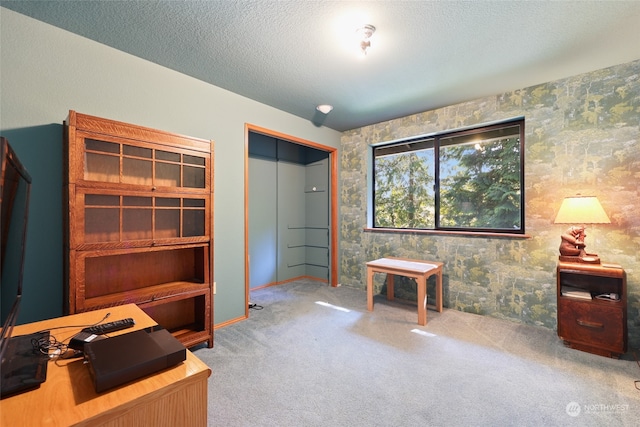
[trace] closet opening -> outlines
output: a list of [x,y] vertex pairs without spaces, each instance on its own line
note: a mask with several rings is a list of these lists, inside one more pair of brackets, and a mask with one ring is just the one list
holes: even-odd
[[248,306],[250,291],[302,279],[317,280],[337,287],[337,149],[247,124],[246,128],[245,165],[245,286]]

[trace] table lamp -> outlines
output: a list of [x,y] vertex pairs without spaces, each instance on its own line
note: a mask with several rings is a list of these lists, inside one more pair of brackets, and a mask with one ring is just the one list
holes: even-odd
[[556,216],[554,223],[559,224],[580,224],[571,226],[567,231],[561,235],[561,244],[559,249],[560,253],[559,260],[567,262],[578,262],[599,264],[601,259],[595,254],[590,254],[585,251],[586,224],[609,224],[610,221],[596,196],[575,196],[565,197]]

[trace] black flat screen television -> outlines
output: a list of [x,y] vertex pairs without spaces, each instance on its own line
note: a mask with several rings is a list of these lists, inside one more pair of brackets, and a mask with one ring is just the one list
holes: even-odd
[[4,398],[10,395],[38,387],[46,379],[47,355],[43,355],[35,344],[42,339],[48,339],[49,331],[15,337],[12,333],[16,323],[23,293],[23,284],[25,255],[31,184],[31,177],[18,158],[6,139],[0,136],[0,198],[1,217],[0,222],[0,320],[1,324],[0,339],[0,397]]

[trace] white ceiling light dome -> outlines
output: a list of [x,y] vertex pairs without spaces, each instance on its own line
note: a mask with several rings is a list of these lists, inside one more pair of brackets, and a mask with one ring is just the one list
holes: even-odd
[[327,114],[331,112],[333,110],[333,106],[328,104],[321,104],[316,107],[317,110],[326,115]]

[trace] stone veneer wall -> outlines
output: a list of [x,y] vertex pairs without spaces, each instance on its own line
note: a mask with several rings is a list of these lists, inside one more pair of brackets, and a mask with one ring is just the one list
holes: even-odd
[[[598,253],[604,262],[621,264],[627,273],[629,338],[631,349],[640,346],[640,161],[640,60],[552,82],[421,113],[345,132],[342,137],[340,183],[340,284],[360,288],[366,288],[365,262],[386,256],[444,261],[444,305],[449,308],[556,329],[556,298],[555,271],[561,234],[567,226],[554,225],[553,221],[563,197],[579,193],[598,196],[613,224],[587,227],[587,251]],[[526,226],[527,239],[365,231],[367,224],[368,182],[367,169],[371,162],[371,144],[513,118],[525,116],[525,168]],[[376,292],[381,289],[385,277],[376,276]]]

